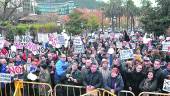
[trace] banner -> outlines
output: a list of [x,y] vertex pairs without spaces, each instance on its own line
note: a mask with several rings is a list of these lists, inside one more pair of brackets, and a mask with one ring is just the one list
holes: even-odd
[[16,75],[19,74],[23,74],[23,67],[21,66],[10,66],[12,67],[8,67],[10,68],[8,69],[11,75],[12,74]]
[[166,79],[164,79],[163,87],[163,91],[170,92],[170,80]]
[[127,49],[129,50],[121,50],[120,53],[120,58],[121,60],[130,59],[134,58],[133,54],[133,50],[131,49]]
[[170,42],[165,42],[163,43],[162,44],[162,51],[170,51]]
[[10,84],[11,80],[11,74],[4,73],[0,73],[0,82],[9,82]]
[[59,35],[58,33],[57,38],[57,40],[58,44],[63,45],[65,44],[65,39],[63,35]]

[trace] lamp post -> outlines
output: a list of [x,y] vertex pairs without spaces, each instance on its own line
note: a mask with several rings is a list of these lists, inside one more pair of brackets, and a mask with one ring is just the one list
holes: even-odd
[[102,18],[101,27],[102,25],[102,32],[101,30],[99,33],[99,39],[100,41],[100,36],[101,32],[103,33],[104,29],[104,23],[103,25],[104,21],[104,15],[103,17],[104,12],[103,14],[104,8],[101,8]]

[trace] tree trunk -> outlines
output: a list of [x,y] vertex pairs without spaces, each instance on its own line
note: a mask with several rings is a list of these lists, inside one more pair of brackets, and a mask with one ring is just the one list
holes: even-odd
[[118,27],[119,25],[119,31],[120,29],[120,24],[121,22],[120,18],[120,14],[118,18],[119,19],[119,23]]
[[129,20],[129,16],[127,16],[127,32],[128,30]]

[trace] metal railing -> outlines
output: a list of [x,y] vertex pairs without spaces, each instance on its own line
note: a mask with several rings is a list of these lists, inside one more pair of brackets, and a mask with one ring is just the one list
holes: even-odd
[[52,88],[50,84],[45,83],[33,82],[20,81],[16,84],[15,89],[16,89],[13,95],[14,96],[53,96],[52,92]]
[[121,92],[117,95],[120,96],[121,96],[122,93],[126,95],[122,95],[124,96],[135,96],[135,94],[133,92],[125,90],[121,90],[123,91],[119,91]]
[[155,96],[170,96],[170,94],[166,93],[162,93],[152,92],[142,92],[137,96],[152,96],[150,95]]
[[102,96],[117,96],[115,94],[107,90],[102,88],[98,88],[98,91],[99,89],[102,94]]
[[15,91],[14,84],[15,83],[7,82],[0,82],[0,96],[9,96],[13,95],[14,91]]
[[63,84],[57,84],[56,86],[55,84],[54,91],[54,96],[57,96],[57,94],[61,94],[65,96],[73,95],[74,96],[79,96],[84,93],[85,93],[85,87],[83,86],[67,85]]
[[[93,90],[88,92],[82,95],[79,96],[102,96],[101,91],[97,89],[95,89]],[[105,96],[105,95],[104,94],[104,96]]]

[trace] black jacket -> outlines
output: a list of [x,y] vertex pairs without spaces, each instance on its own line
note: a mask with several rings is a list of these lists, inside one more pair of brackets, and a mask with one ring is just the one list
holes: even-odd
[[98,88],[102,87],[103,80],[102,75],[99,71],[97,71],[94,73],[93,73],[90,71],[86,73],[84,77],[83,84],[85,86],[86,86],[90,85],[96,87],[94,88]]

